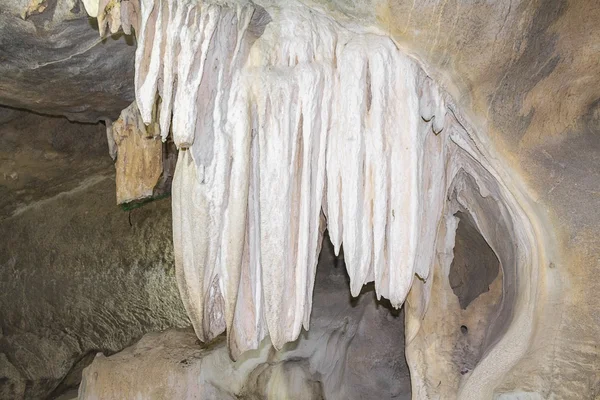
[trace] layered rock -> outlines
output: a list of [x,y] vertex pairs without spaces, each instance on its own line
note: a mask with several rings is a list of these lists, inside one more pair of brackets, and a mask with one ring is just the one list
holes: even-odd
[[171,214],[168,199],[126,213],[115,204],[114,167],[108,154],[104,126],[74,124],[63,118],[48,118],[21,112],[11,121],[0,126],[0,156],[2,160],[0,178],[0,317],[0,399],[38,399],[56,395],[79,382],[82,369],[90,363],[98,350],[111,354],[131,344],[147,332],[190,324],[177,292],[171,241]]
[[121,34],[113,36],[99,37],[95,20],[90,20],[79,0],[52,0],[44,1],[0,0],[0,94],[0,104],[52,115],[63,115],[72,120],[87,122],[95,122],[106,119],[116,119],[121,111],[134,99],[133,87],[135,42],[133,37],[126,37]]

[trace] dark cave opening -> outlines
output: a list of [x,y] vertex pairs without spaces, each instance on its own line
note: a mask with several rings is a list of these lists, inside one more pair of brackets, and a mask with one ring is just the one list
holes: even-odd
[[360,294],[356,297],[352,297],[350,291],[350,278],[346,270],[343,245],[337,257],[327,231],[325,231],[320,252],[313,295],[313,310],[311,318],[311,329],[319,330],[319,324],[334,324],[343,319],[351,319],[358,322],[345,358],[346,370],[345,382],[352,386],[353,398],[392,398],[406,400],[411,399],[411,388],[410,373],[405,354],[405,316],[404,305],[396,310],[388,299],[382,297],[377,299],[374,282],[368,283],[362,287]]
[[500,262],[493,250],[479,231],[471,216],[459,211],[454,215],[459,218],[459,222],[456,233],[454,252],[454,258],[450,267],[449,280],[451,288],[459,300],[460,306],[464,310],[479,296],[489,290],[489,286],[496,278],[500,270]]

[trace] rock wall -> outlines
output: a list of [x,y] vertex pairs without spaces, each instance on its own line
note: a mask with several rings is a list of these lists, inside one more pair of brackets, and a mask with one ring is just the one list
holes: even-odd
[[378,302],[372,285],[365,287],[358,298],[351,298],[348,278],[343,259],[333,256],[333,247],[326,236],[320,256],[315,286],[311,329],[302,333],[297,341],[288,344],[280,351],[275,350],[268,338],[263,341],[258,350],[246,352],[235,363],[230,360],[225,338],[222,334],[207,344],[200,343],[192,330],[172,330],[158,334],[154,333],[145,335],[140,342],[109,358],[99,354],[85,371],[78,398],[88,400],[107,400],[128,398],[161,399],[267,399],[271,400],[326,399],[336,400],[385,399],[409,400],[411,394],[408,368],[404,356],[404,315],[393,309],[387,301]]
[[1,168],[5,173],[0,176],[1,219],[0,224],[0,351],[0,399],[37,399],[46,398],[78,383],[82,368],[90,362],[97,351],[111,354],[131,344],[147,332],[189,325],[176,287],[171,236],[171,216],[169,199],[148,204],[144,207],[125,212],[116,205],[114,168],[108,152],[104,126],[74,124],[62,119],[20,113],[0,127]]
[[[489,367],[495,360],[487,351],[485,330],[476,329],[471,322],[479,313],[470,314],[476,306],[486,315],[498,299],[498,293],[512,293],[522,304],[536,307],[525,316],[518,307],[494,320],[493,327],[525,317],[529,337],[513,329],[509,349],[518,348],[523,356],[515,365],[505,364],[501,373],[481,372],[483,379],[495,375],[498,381],[488,386],[500,398],[596,398],[600,393],[599,306],[595,295],[600,290],[598,249],[600,245],[600,199],[597,188],[600,181],[599,90],[600,63],[597,56],[599,3],[592,0],[514,0],[509,2],[411,1],[280,0],[256,2],[270,8],[275,22],[296,6],[307,6],[321,21],[331,19],[359,36],[368,33],[390,38],[400,50],[420,60],[425,72],[450,93],[457,110],[483,150],[503,172],[502,178],[528,217],[542,222],[535,227],[536,234],[551,239],[537,243],[543,254],[538,265],[531,270],[532,263],[521,263],[519,269],[502,260],[498,277],[488,276],[491,290],[478,296],[464,312],[444,274],[451,262],[436,265],[437,276],[422,285],[425,292],[438,288],[431,303],[418,303],[417,320],[429,308],[427,322],[414,328],[421,331],[411,351],[429,350],[429,356],[442,358],[432,366],[442,365],[436,373],[422,376],[442,376],[444,384],[432,380],[427,387],[453,397],[469,378],[468,370],[485,359]],[[131,101],[133,49],[121,37],[99,38],[76,1],[35,2],[0,0],[0,56],[4,61],[0,67],[0,103],[92,121],[115,115]],[[106,174],[100,172],[103,167],[73,153],[63,157],[51,148],[36,153],[27,148],[19,155],[3,145],[5,161],[1,165],[3,185],[0,189],[0,210],[6,216],[30,217],[28,231],[13,221],[2,235],[19,238],[29,250],[52,239],[41,231],[44,212],[33,215],[32,203],[46,199],[45,205],[58,201],[52,196],[74,190],[68,198],[103,184]],[[155,71],[161,56],[145,57],[152,46],[140,46],[138,63],[144,65],[144,72]],[[146,95],[156,88],[151,78],[140,93],[147,115],[155,98]],[[40,169],[53,180],[26,179],[29,165],[47,166]],[[478,348],[456,364],[454,357],[462,344]],[[13,379],[21,373],[4,354],[5,374]],[[52,174],[51,160],[59,160],[70,172]],[[324,25],[299,24],[312,34]],[[517,285],[527,285],[533,290],[514,295]],[[178,127],[195,121],[182,113]],[[439,334],[441,322],[455,330]],[[193,35],[182,36],[193,49]],[[507,258],[506,251],[496,251],[497,258]],[[191,87],[197,89],[196,75],[192,74]],[[171,28],[169,40],[180,37]],[[484,380],[478,377],[469,380],[475,385]],[[4,133],[9,145],[14,135]],[[364,78],[375,76],[365,68]],[[373,97],[366,96],[366,104],[372,105]],[[92,235],[91,246],[101,240]],[[163,114],[163,122],[169,121],[169,112]],[[410,297],[423,295],[415,290]],[[295,31],[292,37],[302,41]],[[494,226],[494,218],[485,223]],[[28,287],[27,295],[36,292]]]
[[121,111],[133,100],[133,68],[135,41],[120,34],[99,38],[97,24],[88,18],[79,0],[54,0],[38,1],[16,0],[0,0],[0,89],[0,104],[55,115],[64,115],[73,120],[88,122],[96,122],[103,119],[116,119]]

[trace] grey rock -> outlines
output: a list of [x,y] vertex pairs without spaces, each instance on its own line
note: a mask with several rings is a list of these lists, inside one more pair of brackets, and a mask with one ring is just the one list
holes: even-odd
[[48,7],[41,13],[23,19],[23,13],[27,6],[28,1],[0,0],[0,105],[31,110],[39,113],[67,116],[71,121],[96,122],[103,119],[117,119],[119,112],[134,99],[133,84],[135,43],[133,37],[120,34],[101,39],[94,20],[89,18],[79,0],[47,0]]

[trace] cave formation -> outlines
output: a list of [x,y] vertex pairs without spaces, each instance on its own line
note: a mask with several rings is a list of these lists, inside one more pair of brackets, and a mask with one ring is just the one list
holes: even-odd
[[597,301],[600,239],[600,168],[598,55],[600,4],[573,0],[472,4],[459,2],[272,0],[243,1],[149,0],[0,0],[0,140],[2,151],[0,198],[0,399],[188,399],[600,399],[600,305]]

